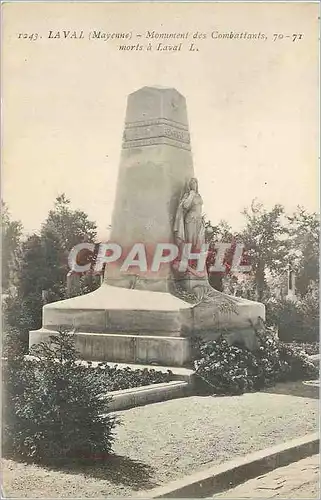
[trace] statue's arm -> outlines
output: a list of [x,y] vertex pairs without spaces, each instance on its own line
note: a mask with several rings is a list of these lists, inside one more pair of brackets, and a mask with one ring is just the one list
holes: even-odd
[[190,208],[192,204],[194,198],[195,192],[196,191],[190,191],[190,192],[182,201],[182,205],[185,210]]

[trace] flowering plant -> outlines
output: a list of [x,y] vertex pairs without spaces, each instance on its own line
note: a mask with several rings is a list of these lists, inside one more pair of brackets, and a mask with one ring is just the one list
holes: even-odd
[[227,339],[222,336],[214,341],[204,341],[198,338],[194,347],[194,366],[197,378],[199,390],[217,394],[241,394],[245,392],[256,391],[281,381],[318,378],[318,369],[309,361],[307,353],[301,349],[291,346],[279,341],[272,330],[261,326],[257,333],[259,344],[258,350],[252,352],[242,346],[230,345]]

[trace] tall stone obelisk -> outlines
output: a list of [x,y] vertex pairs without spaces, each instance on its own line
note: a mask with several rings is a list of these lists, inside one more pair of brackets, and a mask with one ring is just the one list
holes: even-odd
[[[145,87],[129,95],[128,99],[116,196],[112,221],[111,242],[120,244],[125,251],[129,251],[135,243],[143,243],[147,253],[147,259],[151,260],[157,243],[173,243],[173,220],[181,193],[186,183],[194,174],[185,98],[173,88]],[[151,272],[139,273],[139,279],[135,283],[135,288],[157,291],[168,291],[171,270],[170,266],[162,265],[159,273]],[[120,259],[116,265],[108,267],[105,278],[107,282],[113,285],[128,288],[133,286],[133,278],[137,276],[137,270],[132,268],[125,274],[118,271],[122,262]]]
[[221,292],[211,300],[191,304],[170,293],[171,265],[161,267],[159,271],[150,271],[150,265],[157,243],[173,243],[174,220],[180,198],[186,187],[186,183],[194,176],[185,98],[173,88],[145,87],[129,95],[114,209],[110,242],[119,244],[125,255],[138,243],[142,243],[149,260],[146,273],[131,266],[125,274],[121,269],[122,258],[113,265],[108,264],[104,282],[100,288],[88,294],[48,304],[43,307],[43,328],[29,333],[29,346],[49,339],[51,334],[64,327],[75,332],[76,346],[85,359],[135,363],[154,363],[170,366],[183,366],[191,361],[191,349],[190,334],[197,332],[209,332],[213,339],[221,334],[222,330],[231,330],[230,338],[237,342],[248,338],[247,346],[254,345],[255,333],[246,331],[248,325],[257,321],[259,317],[264,318],[264,305],[234,297],[236,314],[222,311],[214,315],[215,303],[228,300]]

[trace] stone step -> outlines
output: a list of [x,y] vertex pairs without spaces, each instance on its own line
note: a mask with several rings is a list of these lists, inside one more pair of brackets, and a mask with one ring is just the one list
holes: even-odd
[[[191,352],[190,339],[182,337],[172,337],[145,335],[134,335],[102,333],[76,332],[75,337],[76,347],[82,355],[83,359],[95,361],[107,361],[124,363],[143,364],[156,364],[167,366],[185,366],[191,360]],[[29,347],[40,342],[47,341],[50,335],[54,335],[58,332],[51,330],[43,329],[29,332]]]
[[181,337],[150,336],[142,335],[108,334],[75,333],[76,345],[85,359],[96,360],[106,360],[117,362],[146,364],[153,364],[153,361],[163,365],[183,366],[190,360],[190,343],[189,339]]

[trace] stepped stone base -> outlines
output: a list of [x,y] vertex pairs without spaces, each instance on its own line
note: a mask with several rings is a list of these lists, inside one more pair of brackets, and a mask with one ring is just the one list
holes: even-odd
[[55,330],[62,327],[69,328],[78,332],[110,333],[127,333],[132,334],[136,332],[142,334],[173,336],[180,336],[181,328],[189,324],[191,320],[191,305],[176,297],[166,292],[155,292],[129,289],[103,284],[100,288],[88,294],[61,301],[56,302],[45,305],[43,309],[43,328]]
[[[76,348],[80,352],[83,359],[97,361],[108,361],[124,363],[147,364],[155,363],[170,366],[183,366],[187,364],[190,359],[190,340],[187,338],[167,337],[140,335],[133,335],[106,333],[82,333],[75,333]],[[35,344],[49,340],[50,335],[57,333],[53,330],[41,329],[37,331],[31,331],[29,335],[29,347]]]
[[223,332],[229,343],[242,343],[250,349],[255,349],[257,345],[255,332],[250,326],[258,321],[258,317],[265,318],[265,305],[243,299],[235,299],[235,312],[216,312],[212,303],[203,303],[192,305],[168,293],[128,289],[103,284],[99,289],[89,294],[49,304],[43,307],[43,328],[29,333],[29,346],[48,340],[49,336],[61,329],[68,329],[75,334],[77,348],[84,359],[139,364],[155,364],[167,366],[186,366],[191,360],[191,334],[197,334],[214,340]]

